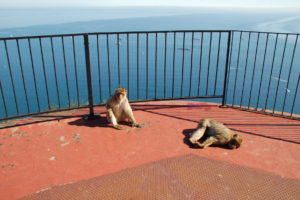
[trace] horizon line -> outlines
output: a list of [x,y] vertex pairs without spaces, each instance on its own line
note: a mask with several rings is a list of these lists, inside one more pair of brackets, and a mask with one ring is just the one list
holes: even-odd
[[0,6],[0,9],[11,8],[115,8],[120,7],[124,8],[129,7],[146,7],[144,8],[151,7],[160,7],[179,8],[183,8],[181,7],[190,8],[250,8],[248,9],[254,8],[273,9],[283,8],[300,9],[300,5],[294,6],[290,5],[282,6],[276,5],[270,6],[262,5],[258,6],[250,5],[195,5],[146,5],[103,5],[105,6],[97,5],[84,5],[86,6],[78,5],[74,5],[70,6],[64,5],[54,5],[48,6],[36,5],[30,6],[24,5],[26,6]]

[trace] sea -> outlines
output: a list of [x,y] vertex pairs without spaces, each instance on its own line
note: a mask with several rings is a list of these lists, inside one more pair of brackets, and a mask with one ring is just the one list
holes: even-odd
[[[179,33],[175,36],[174,31],[187,30],[205,30],[209,31],[230,30],[252,31],[282,33],[300,33],[300,8],[257,8],[183,7],[54,7],[44,8],[0,8],[0,38],[86,33],[152,31],[171,31],[167,34],[149,34],[149,38],[142,34],[137,41],[137,35],[131,35],[128,40],[126,34],[117,35],[93,37],[89,40],[91,48],[96,50],[97,42],[115,45],[109,51],[107,46],[99,46],[102,58],[91,51],[91,65],[94,99],[94,104],[103,104],[118,86],[125,87],[129,86],[130,100],[137,100],[174,97],[193,96],[221,95],[223,91],[224,74],[226,59],[225,55],[228,35],[219,33],[194,33],[196,35]],[[20,52],[18,52],[16,41],[0,42],[0,77],[2,93],[0,97],[0,118],[55,109],[60,109],[87,104],[88,99],[86,79],[81,77],[86,75],[83,51],[78,50],[82,48],[83,38],[77,38],[73,44],[78,47],[77,58],[72,61],[73,52],[67,50],[72,48],[72,38],[53,38],[56,61],[51,56],[50,40],[46,38],[41,40],[45,53],[50,52],[48,57],[41,58],[38,39],[29,41],[34,51],[22,50],[28,49],[29,43],[25,40],[19,40]],[[260,36],[253,34],[237,32],[233,37],[241,39],[241,44],[232,44],[233,55],[230,62],[229,87],[227,100],[229,104],[265,108],[300,114],[300,95],[296,87],[300,71],[300,47],[295,35],[287,38],[283,34],[276,38],[276,34]],[[246,61],[246,56],[247,52],[259,64],[255,72],[245,66],[257,64]],[[124,41],[129,41],[132,55],[127,56]],[[288,96],[268,102],[268,96],[282,96]],[[258,48],[254,46],[246,46],[249,40],[257,41]],[[284,53],[283,46],[287,47],[288,58],[280,59]],[[213,99],[201,99],[201,101],[219,102],[223,99]],[[210,50],[203,54],[200,43],[201,39],[205,48]],[[267,72],[272,74],[269,78],[260,83]],[[265,53],[263,47],[267,41],[270,43]],[[219,39],[221,53],[217,55],[218,43]],[[118,46],[125,55],[118,55]],[[208,89],[199,92],[199,85]],[[292,59],[294,45],[296,41],[295,55]],[[23,82],[21,76],[21,67],[23,67]],[[237,94],[233,93],[234,88],[238,88]],[[275,44],[279,46],[274,54]],[[162,85],[157,91],[155,85]],[[101,69],[104,74],[97,76]],[[42,68],[42,58],[46,64]],[[66,58],[60,55],[65,51]],[[129,67],[126,55],[130,62],[131,66]],[[75,73],[75,61],[78,68]],[[127,75],[132,78],[130,84]],[[109,54],[109,61],[104,54]],[[238,89],[245,84],[245,89]],[[58,73],[53,70],[54,64]],[[154,41],[159,40],[156,47]],[[62,51],[62,43],[66,45]],[[195,50],[190,52],[192,45]],[[176,40],[176,46],[171,42]],[[146,50],[146,40],[149,45]],[[115,74],[121,73],[121,78]],[[267,87],[271,88],[269,95]],[[108,70],[112,74],[107,76]],[[136,87],[139,80],[140,87]],[[137,54],[140,60],[135,59]],[[263,61],[266,67],[262,68]],[[138,44],[140,49],[134,47]],[[196,61],[191,60],[192,55]],[[289,73],[291,77],[288,84]],[[211,78],[207,78],[210,72]]]

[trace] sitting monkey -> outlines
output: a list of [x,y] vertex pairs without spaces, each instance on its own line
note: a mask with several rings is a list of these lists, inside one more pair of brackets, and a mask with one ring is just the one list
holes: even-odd
[[[241,136],[240,136],[233,131],[229,129],[224,125],[223,124],[212,119],[207,118],[203,118],[199,123],[197,130],[190,135],[189,141],[193,144],[201,148],[205,148],[213,144],[217,145],[226,146],[231,149],[234,149],[239,148],[243,140],[242,140]],[[200,143],[199,141],[202,137],[202,140],[204,137],[204,141]]]
[[119,130],[124,129],[118,123],[118,122],[128,120],[134,128],[135,127],[141,128],[141,125],[137,123],[134,117],[131,107],[127,98],[127,90],[123,88],[118,88],[115,92],[115,94],[110,98],[106,104],[107,116],[108,121],[112,123],[114,128],[119,129]]

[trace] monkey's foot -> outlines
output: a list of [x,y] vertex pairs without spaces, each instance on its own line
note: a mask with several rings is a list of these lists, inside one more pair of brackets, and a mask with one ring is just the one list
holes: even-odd
[[197,141],[195,144],[196,146],[202,148],[203,149],[207,147],[206,145],[202,144],[201,143]]
[[117,125],[113,125],[114,128],[119,130],[123,130],[123,127],[118,124]]

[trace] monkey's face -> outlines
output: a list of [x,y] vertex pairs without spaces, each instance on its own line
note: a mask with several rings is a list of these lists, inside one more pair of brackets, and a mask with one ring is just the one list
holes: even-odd
[[124,99],[125,97],[126,99],[127,91],[127,90],[123,88],[118,88],[115,92],[115,96],[120,100]]
[[228,144],[228,148],[232,149],[236,149],[240,147],[243,140],[242,137],[236,134],[234,134],[232,139],[231,140]]

